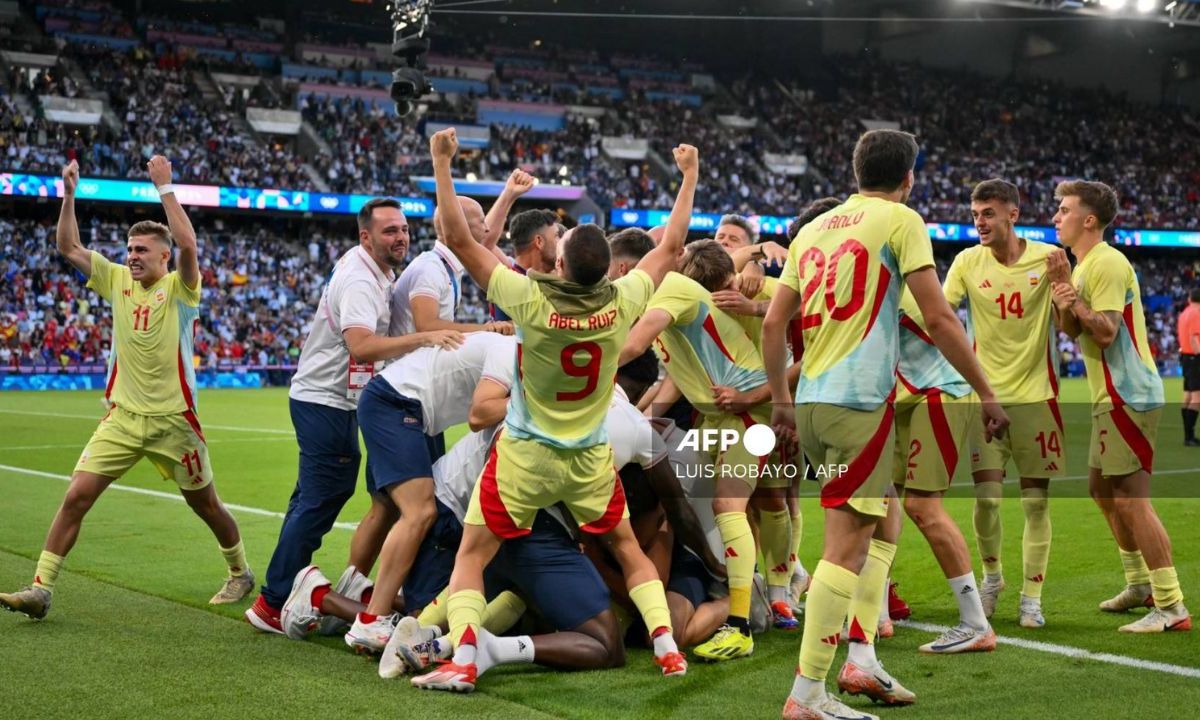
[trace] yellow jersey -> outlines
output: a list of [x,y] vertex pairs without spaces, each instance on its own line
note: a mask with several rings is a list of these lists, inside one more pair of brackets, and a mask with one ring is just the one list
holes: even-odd
[[896,401],[897,408],[923,400],[929,390],[938,390],[956,398],[965,396],[973,390],[942,354],[929,335],[919,308],[910,290],[905,286],[902,291],[900,304],[899,333],[900,350],[897,370]]
[[730,386],[740,391],[751,390],[766,383],[765,369],[759,352],[742,327],[733,317],[716,307],[709,291],[693,280],[677,272],[669,272],[647,305],[647,311],[658,308],[671,316],[671,325],[660,334],[656,342],[656,349],[668,374],[684,396],[696,409],[706,415],[722,414],[715,411],[711,386],[716,385]]
[[193,366],[194,328],[199,316],[200,282],[193,288],[187,287],[177,271],[170,272],[148,288],[133,280],[128,267],[110,262],[97,252],[91,252],[91,273],[87,285],[111,304],[113,323],[112,350],[109,361],[105,400],[138,415],[160,416],[196,410],[195,378]]
[[980,363],[1000,402],[1013,404],[1034,403],[1056,398],[1058,394],[1058,365],[1055,360],[1052,306],[1050,282],[1045,277],[1047,257],[1057,249],[1048,243],[1027,240],[1024,252],[1012,266],[1006,266],[997,261],[991,250],[981,245],[959,252],[949,269],[944,284],[944,292],[950,304],[957,308],[965,298],[968,310],[968,334]]
[[1081,333],[1079,339],[1091,392],[1094,414],[1106,413],[1114,406],[1129,406],[1140,413],[1164,406],[1164,387],[1148,345],[1139,285],[1131,264],[1120,251],[1104,242],[1089,251],[1073,271],[1072,280],[1080,298],[1095,312],[1116,312],[1121,314],[1114,341],[1102,350],[1088,333]]
[[644,271],[636,270],[614,282],[603,281],[591,286],[581,286],[552,275],[534,272],[522,276],[499,264],[489,279],[486,298],[505,312],[516,324],[517,349],[515,378],[506,418],[506,427],[512,437],[532,440],[563,449],[582,449],[608,442],[605,420],[613,391],[620,351],[634,322],[641,316],[654,290],[652,279]]
[[802,296],[802,314],[799,322],[804,348],[802,371],[796,394],[796,403],[826,403],[859,410],[875,410],[893,394],[899,347],[899,300],[904,275],[934,265],[929,233],[919,214],[902,204],[856,194],[841,205],[811,221],[794,238],[780,281]]
[[[764,317],[755,315],[740,315],[731,313],[730,316],[742,327],[761,356],[762,349],[762,328]],[[778,285],[778,280],[767,276],[764,280],[763,289],[750,300],[757,302],[770,302]]]

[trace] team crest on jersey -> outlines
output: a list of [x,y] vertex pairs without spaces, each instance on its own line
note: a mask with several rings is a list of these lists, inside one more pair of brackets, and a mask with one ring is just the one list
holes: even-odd
[[166,294],[164,288],[160,288],[155,291],[153,297],[153,301],[156,306],[164,303],[166,299]]
[[1029,283],[1030,287],[1035,287],[1039,284],[1040,278],[1039,274],[1031,271],[1028,275]]

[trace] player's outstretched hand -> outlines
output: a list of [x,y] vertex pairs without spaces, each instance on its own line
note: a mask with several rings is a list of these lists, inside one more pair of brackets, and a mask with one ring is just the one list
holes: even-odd
[[991,401],[982,403],[982,411],[986,440],[989,441],[994,438],[998,439],[1002,438],[1009,425],[1009,419],[1005,412],[998,402]]
[[1071,268],[1065,250],[1060,248],[1053,251],[1046,259],[1047,268],[1046,273],[1049,280],[1053,283],[1069,283],[1071,278]]
[[422,333],[424,337],[424,346],[429,347],[434,347],[445,350],[455,350],[463,344],[465,337],[462,332],[455,330],[435,330]]
[[514,196],[519,197],[530,191],[539,182],[531,174],[519,169],[514,169],[507,180],[505,186],[505,190]]
[[757,247],[761,250],[765,264],[783,267],[788,256],[788,249],[773,241],[759,243]]
[[70,195],[74,195],[79,179],[79,169],[77,160],[73,160],[64,167],[62,173],[65,194]]
[[430,138],[430,144],[431,154],[434,159],[450,159],[457,153],[458,147],[458,142],[455,128],[452,127],[444,129],[433,134]]
[[147,169],[152,183],[157,187],[170,184],[173,176],[171,162],[165,157],[161,155],[155,155],[147,162]]
[[692,145],[682,144],[673,149],[673,153],[676,164],[685,175],[689,173],[698,173],[698,149]]
[[1073,286],[1068,282],[1053,282],[1051,289],[1051,299],[1055,306],[1060,312],[1068,310],[1074,303],[1077,298],[1077,293]]

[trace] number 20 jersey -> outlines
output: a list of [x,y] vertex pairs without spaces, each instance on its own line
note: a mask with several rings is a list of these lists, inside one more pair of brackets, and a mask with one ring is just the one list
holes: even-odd
[[934,265],[932,248],[927,229],[919,214],[900,203],[855,194],[841,205],[813,220],[793,239],[781,281],[802,296],[800,321],[805,351],[795,403],[824,403],[865,411],[874,410],[887,400],[894,388],[899,348],[898,318],[901,285],[906,274]]
[[968,338],[972,341],[979,362],[1001,403],[1020,404],[1039,402],[1058,397],[1057,363],[1054,356],[1050,283],[1045,277],[1047,258],[1057,248],[1046,243],[1026,240],[1026,247],[1021,257],[1009,267],[999,263],[990,249],[981,245],[960,252],[952,263],[945,280],[944,291],[949,303],[955,308],[966,298],[968,313]]

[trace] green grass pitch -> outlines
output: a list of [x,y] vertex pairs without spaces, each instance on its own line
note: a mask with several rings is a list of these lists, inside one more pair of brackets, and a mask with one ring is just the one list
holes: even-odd
[[[471,697],[418,692],[404,680],[382,682],[369,662],[352,654],[337,638],[299,642],[256,634],[241,619],[242,606],[213,609],[204,604],[223,578],[223,564],[211,535],[183,504],[150,494],[110,491],[93,509],[60,578],[52,614],[40,624],[9,614],[0,615],[0,717],[103,718],[337,717],[622,718],[776,718],[792,681],[799,635],[771,632],[759,637],[754,657],[715,667],[694,663],[685,679],[663,680],[645,650],[632,651],[623,670],[563,674],[530,666],[489,672]],[[1086,492],[1087,392],[1082,380],[1063,383],[1070,479],[1053,483],[1051,508],[1055,534],[1044,599],[1048,627],[1035,631],[1018,628],[1021,514],[1014,484],[1006,484],[1004,559],[1009,586],[993,621],[999,635],[1143,661],[1144,668],[1002,644],[994,654],[929,658],[915,651],[931,634],[905,627],[879,645],[880,659],[920,698],[912,708],[879,711],[886,718],[1124,717],[1200,706],[1200,632],[1130,638],[1115,631],[1127,619],[1100,614],[1095,604],[1120,589],[1123,579],[1115,545]],[[9,591],[29,582],[46,529],[66,487],[65,478],[102,412],[97,393],[7,393],[0,395],[0,586]],[[220,492],[227,503],[274,512],[283,511],[295,479],[296,457],[284,390],[206,391],[199,398]],[[1200,519],[1200,450],[1181,446],[1178,411],[1169,406],[1159,431],[1155,504],[1173,538],[1180,578],[1194,608],[1200,611]],[[946,625],[957,621],[955,605],[923,538],[907,523],[894,574],[918,621]],[[236,510],[253,568],[263,574],[280,527],[278,517]],[[333,529],[315,558],[333,577],[345,566],[350,531]],[[810,486],[806,500],[804,562],[811,569],[820,553],[821,517]],[[145,462],[119,482],[127,487],[174,492]],[[947,504],[972,543],[970,490],[962,485]],[[353,524],[368,504],[362,491],[347,506],[340,520]],[[1168,381],[1167,398],[1178,398],[1178,380]]]

